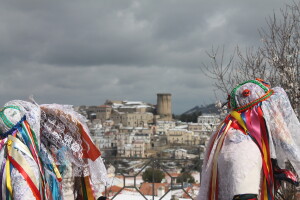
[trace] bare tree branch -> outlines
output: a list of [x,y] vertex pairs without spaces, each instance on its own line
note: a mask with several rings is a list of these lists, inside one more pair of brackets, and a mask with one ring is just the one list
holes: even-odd
[[225,94],[228,94],[235,85],[246,80],[258,78],[264,79],[268,81],[274,86],[280,86],[284,88],[289,96],[291,103],[297,114],[298,117],[300,113],[300,28],[300,14],[299,3],[295,3],[285,6],[285,8],[281,10],[279,15],[274,14],[266,19],[266,27],[259,29],[259,33],[262,39],[263,46],[258,48],[249,48],[242,52],[238,46],[230,56],[225,60],[224,45],[221,50],[212,48],[207,54],[211,60],[209,65],[203,64],[204,68],[203,73],[207,76],[214,80],[214,84],[215,88]]

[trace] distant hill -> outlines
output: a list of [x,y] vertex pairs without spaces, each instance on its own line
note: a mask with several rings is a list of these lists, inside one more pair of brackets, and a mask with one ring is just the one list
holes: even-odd
[[190,115],[194,113],[200,113],[201,111],[202,115],[204,113],[208,114],[209,113],[219,113],[217,107],[216,109],[215,104],[210,104],[206,106],[196,106],[193,108],[181,114]]

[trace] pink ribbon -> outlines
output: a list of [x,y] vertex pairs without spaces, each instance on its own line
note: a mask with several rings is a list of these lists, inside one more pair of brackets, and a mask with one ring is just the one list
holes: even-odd
[[248,129],[250,134],[256,141],[257,142],[260,149],[261,151],[262,147],[261,137],[262,139],[262,137],[260,121],[260,117],[262,117],[263,116],[259,116],[258,109],[258,107],[256,106],[251,109],[248,110],[246,114],[246,123],[247,129]]

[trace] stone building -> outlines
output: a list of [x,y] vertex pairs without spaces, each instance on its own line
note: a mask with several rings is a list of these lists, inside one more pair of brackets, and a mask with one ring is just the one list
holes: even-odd
[[157,111],[157,115],[159,116],[159,120],[166,121],[172,121],[172,107],[171,94],[167,93],[159,93],[161,94],[157,94],[157,103],[156,107]]
[[174,151],[174,155],[175,159],[186,159],[188,154],[187,155],[187,150],[183,149],[177,149]]
[[176,124],[174,121],[157,121],[156,124],[155,129],[155,133],[161,135],[165,135],[167,131],[167,130],[175,128]]
[[123,146],[118,147],[118,155],[122,157],[145,157],[145,143],[141,141],[135,141],[130,144],[127,144]]
[[98,107],[96,114],[96,118],[101,120],[102,123],[111,118],[112,108],[111,106],[107,105],[102,105]]
[[147,127],[148,125],[153,123],[153,114],[148,112],[142,113],[130,113],[114,111],[111,116],[111,120],[113,120],[115,124],[121,124],[125,127]]
[[120,133],[116,136],[116,143],[118,156],[133,157],[145,157],[145,152],[151,148],[151,135],[149,131],[149,129],[133,128],[123,127],[125,128],[120,129]]
[[220,120],[218,115],[206,114],[199,116],[197,120],[199,125],[201,126],[201,132],[206,135],[211,135],[212,132],[216,131],[217,128],[220,123]]
[[199,123],[188,123],[188,125],[187,130],[192,131],[193,131],[195,135],[201,135],[201,132],[203,132],[203,124]]
[[169,144],[180,144],[191,145],[193,143],[193,139],[194,133],[185,129],[179,129],[175,128],[173,129],[169,129],[167,132],[167,139]]

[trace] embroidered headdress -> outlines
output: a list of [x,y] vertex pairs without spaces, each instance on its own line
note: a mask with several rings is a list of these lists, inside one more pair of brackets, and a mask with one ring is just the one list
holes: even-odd
[[269,84],[268,84],[263,81],[259,79],[260,80],[252,80],[246,81],[240,84],[233,89],[230,95],[230,107],[234,110],[240,112],[244,111],[254,106],[270,97],[274,92],[273,90],[269,88]]

